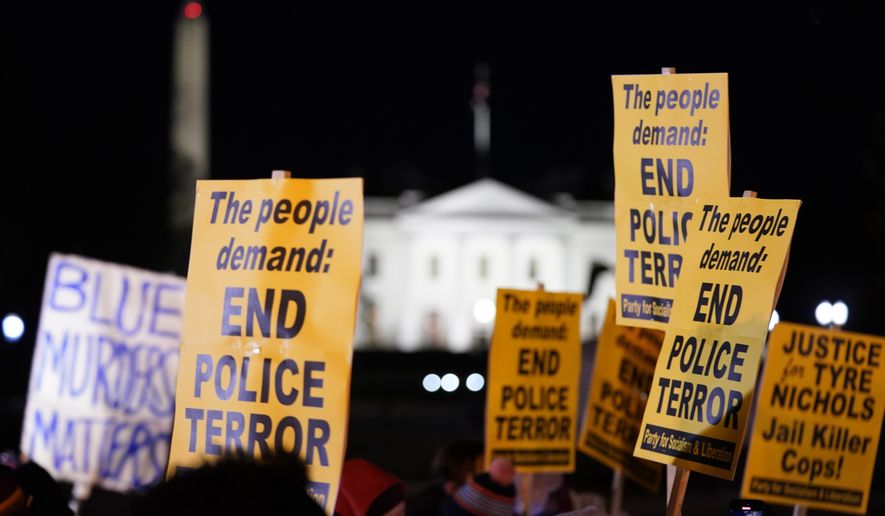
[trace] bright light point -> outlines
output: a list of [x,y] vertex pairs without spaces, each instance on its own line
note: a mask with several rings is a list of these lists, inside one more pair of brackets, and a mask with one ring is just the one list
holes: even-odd
[[2,321],[2,332],[5,339],[9,342],[16,342],[21,338],[25,330],[24,321],[16,314],[12,313],[5,316]]
[[441,380],[439,376],[435,374],[431,373],[425,376],[422,382],[423,387],[426,391],[431,392],[436,392],[440,388],[441,384]]
[[495,318],[496,308],[494,302],[484,297],[476,302],[473,308],[473,314],[476,321],[482,324],[488,324]]
[[455,391],[458,387],[460,382],[456,375],[451,373],[447,373],[442,377],[441,382],[441,386],[443,390],[447,392],[451,392]]
[[833,306],[830,302],[826,301],[822,301],[815,309],[815,317],[818,323],[823,326],[829,325],[833,320]]
[[198,2],[190,2],[185,5],[184,10],[184,16],[188,19],[196,19],[200,17],[202,12],[202,5]]
[[769,326],[769,331],[773,330],[774,327],[780,322],[780,318],[778,312],[775,310],[773,310],[770,321]]
[[484,386],[485,381],[483,376],[477,373],[473,373],[468,376],[465,383],[467,388],[471,391],[476,392],[482,389]]
[[832,305],[832,323],[836,325],[840,326],[844,325],[847,321],[848,315],[848,308],[846,304],[842,301],[838,301]]

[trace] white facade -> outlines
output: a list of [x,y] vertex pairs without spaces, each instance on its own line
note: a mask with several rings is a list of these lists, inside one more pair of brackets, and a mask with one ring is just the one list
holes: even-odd
[[612,277],[615,248],[612,202],[575,202],[568,208],[546,202],[492,179],[483,179],[428,200],[404,207],[395,199],[366,199],[365,234],[362,286],[356,348],[382,347],[406,351],[437,348],[458,352],[472,350],[490,335],[492,322],[480,323],[474,315],[476,303],[484,299],[494,302],[497,288],[533,289],[542,281],[547,290],[587,293],[592,269],[602,267],[609,269],[595,281],[592,294],[585,304],[582,333],[585,338],[592,336],[602,318],[607,298],[615,293]]

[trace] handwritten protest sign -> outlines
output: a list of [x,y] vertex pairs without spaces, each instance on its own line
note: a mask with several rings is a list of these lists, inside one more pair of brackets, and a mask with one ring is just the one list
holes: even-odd
[[763,499],[774,503],[802,505],[821,509],[866,514],[884,412],[882,396],[885,391],[885,372],[882,367],[885,338],[781,322],[770,335],[764,376],[757,403],[757,410],[743,482],[742,496]]
[[699,215],[696,204],[681,200],[699,197],[725,197],[729,195],[729,168],[728,164],[729,130],[727,74],[679,74],[672,75],[613,76],[614,116],[615,221],[616,225],[616,286],[618,306],[617,324],[665,330],[671,313],[676,284],[684,263],[684,246],[693,222]]
[[148,487],[163,478],[169,447],[184,298],[184,279],[71,255],[53,254],[49,262],[33,361],[21,445],[22,451],[58,479],[123,491]]
[[672,316],[658,360],[635,451],[636,456],[729,479],[733,478],[741,448],[764,340],[767,332],[776,290],[795,226],[800,201],[734,198],[705,201],[699,208],[701,215],[692,225],[692,235],[685,250],[686,258]]
[[594,367],[581,437],[578,441],[578,449],[614,469],[621,469],[631,479],[650,490],[656,491],[660,482],[662,468],[658,464],[633,457],[633,452],[664,335],[661,331],[615,325],[616,303],[610,299],[605,321],[598,339]]
[[579,325],[582,298],[580,294],[498,289],[496,319],[489,355],[486,419],[486,463],[498,457],[510,458],[517,472],[567,472],[574,471],[576,422],[581,355]]
[[198,181],[193,236],[186,295],[185,319],[169,473],[196,466],[229,453],[260,457],[274,452],[299,454],[308,465],[312,494],[329,513],[334,508],[343,461],[348,411],[353,337],[360,276],[363,217],[362,182],[361,178],[328,180],[275,179],[246,181]]

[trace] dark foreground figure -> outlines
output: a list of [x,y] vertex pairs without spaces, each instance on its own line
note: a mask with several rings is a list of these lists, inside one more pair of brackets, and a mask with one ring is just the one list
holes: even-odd
[[257,514],[266,515],[287,515],[324,516],[324,512],[306,492],[307,477],[306,468],[300,459],[286,454],[258,461],[230,457],[180,475],[154,488],[142,499],[135,503],[134,512],[135,516],[212,516]]

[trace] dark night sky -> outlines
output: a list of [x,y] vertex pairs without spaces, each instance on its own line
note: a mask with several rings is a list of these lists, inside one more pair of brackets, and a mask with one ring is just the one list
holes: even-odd
[[[392,195],[410,187],[437,194],[475,179],[469,100],[476,61],[491,65],[492,176],[542,197],[568,190],[579,198],[609,199],[612,195],[612,73],[657,73],[661,66],[675,66],[679,72],[729,72],[734,194],[753,188],[762,197],[803,199],[787,278],[779,308],[784,319],[812,323],[813,306],[821,299],[844,299],[852,309],[846,329],[884,334],[878,300],[885,287],[885,162],[885,117],[879,29],[883,6],[852,6],[847,2],[792,2],[775,6],[640,3],[619,1],[566,8],[541,3],[495,4],[408,3],[384,7],[361,3],[317,8],[317,2],[207,2],[205,13],[211,21],[211,168],[213,178],[266,178],[272,168],[290,168],[301,177],[365,176],[367,195]],[[169,177],[169,118],[172,22],[179,12],[175,2],[4,2],[0,6],[0,167],[4,180],[0,222],[4,239],[0,253],[0,312],[21,312],[30,328],[21,346],[3,345],[1,373],[19,392],[24,388],[48,252],[57,250],[183,274],[186,257],[165,226]]]

